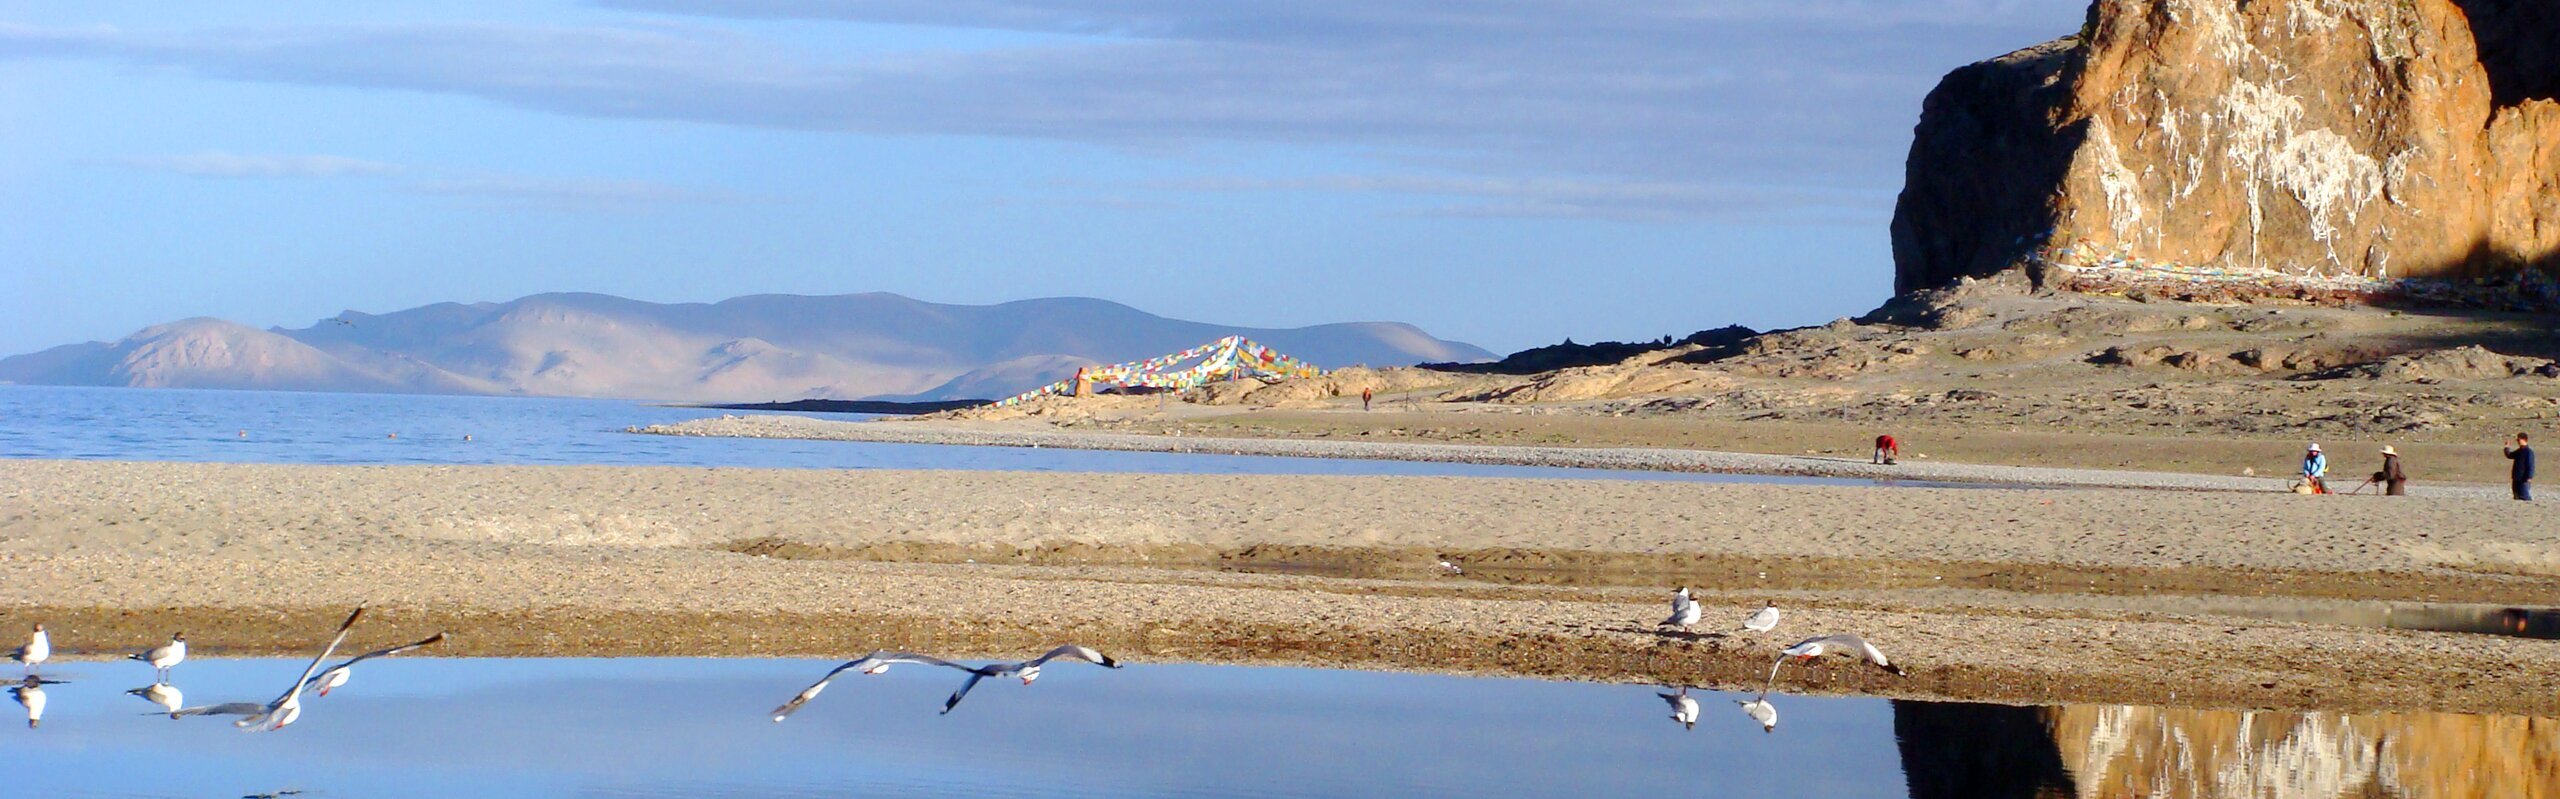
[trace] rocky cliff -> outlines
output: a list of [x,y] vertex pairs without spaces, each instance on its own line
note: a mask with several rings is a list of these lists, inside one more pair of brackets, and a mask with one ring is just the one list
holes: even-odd
[[2560,3],[2532,0],[2097,0],[2078,34],[1956,70],[1925,101],[1892,229],[1898,291],[1925,288],[2021,266],[2076,275],[2161,275],[2188,281],[2369,283],[2408,277],[2476,277],[2528,271],[2560,272],[2560,28]]

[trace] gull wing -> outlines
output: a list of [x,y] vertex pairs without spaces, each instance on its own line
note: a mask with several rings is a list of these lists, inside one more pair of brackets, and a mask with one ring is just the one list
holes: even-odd
[[[230,715],[251,716],[260,714],[266,711],[266,706],[257,703],[245,702],[231,702],[211,705],[182,708],[168,713],[171,717],[221,715]],[[161,715],[155,712],[144,715]]]
[[1121,668],[1121,663],[1089,647],[1073,644],[1068,644],[1057,647],[1038,657],[1020,664],[1015,664],[1017,672],[1020,666],[1039,665],[1058,659],[1080,660],[1110,668]]
[[927,655],[903,652],[876,651],[837,666],[826,673],[821,679],[804,689],[790,700],[772,711],[771,716],[774,722],[781,722],[817,696],[842,673],[849,670],[866,669],[875,665],[907,663],[942,666],[972,672],[971,667]]
[[308,665],[299,679],[279,697],[266,706],[271,709],[282,706],[299,695],[314,676],[321,668],[322,663],[328,659],[343,642],[364,612],[364,608],[360,606],[347,617],[331,641]]
[[319,674],[307,677],[301,685],[301,690],[310,690],[319,679],[328,672],[348,668],[362,661],[374,658],[391,656],[442,642],[448,636],[443,631],[419,641],[364,653],[333,665]]
[[964,683],[946,700],[946,704],[941,713],[948,714],[987,674],[981,672],[973,671]]

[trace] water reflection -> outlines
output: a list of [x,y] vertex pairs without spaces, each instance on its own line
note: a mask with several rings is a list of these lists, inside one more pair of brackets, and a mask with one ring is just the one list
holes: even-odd
[[1940,797],[2088,797],[2140,796],[2179,799],[2219,797],[2547,797],[2560,795],[2560,725],[2549,719],[2433,713],[2307,713],[2173,709],[2132,706],[2015,707],[1973,704],[1894,701],[1894,725],[1913,799]]
[[[1849,698],[1730,694],[1699,689],[1282,669],[1165,665],[1052,671],[1062,690],[1014,690],[965,714],[938,716],[918,698],[948,690],[957,674],[938,668],[895,668],[781,726],[766,721],[775,694],[835,664],[793,660],[389,660],[365,663],[364,691],[336,693],[290,737],[238,735],[153,714],[99,680],[52,683],[42,729],[0,734],[0,767],[12,796],[236,796],[266,793],[375,797],[804,797],[841,795],[1143,797],[1266,796],[1491,796],[2155,797],[2560,797],[2560,725],[2540,719],[2442,714],[2255,713],[2107,706],[2041,708]],[[223,695],[269,689],[307,667],[303,661],[190,661],[187,693]],[[1773,728],[1782,703],[1790,735],[1751,735],[1752,727]],[[1698,714],[1698,707],[1727,700],[1744,712]],[[1666,705],[1681,731],[1659,726]]]
[[10,690],[13,699],[25,709],[28,728],[38,728],[48,706],[49,698],[42,686],[59,684],[63,681],[44,679],[30,674],[12,686]]
[[143,699],[162,708],[172,720],[180,718],[179,712],[185,704],[183,691],[173,685],[166,683],[156,683],[142,688],[129,689],[126,693]]

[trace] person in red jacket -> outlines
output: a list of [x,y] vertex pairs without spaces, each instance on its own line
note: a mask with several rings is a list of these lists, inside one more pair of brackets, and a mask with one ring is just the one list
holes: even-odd
[[1889,434],[1878,436],[1875,442],[1875,449],[1873,463],[1878,464],[1889,465],[1897,463],[1899,454],[1898,441]]

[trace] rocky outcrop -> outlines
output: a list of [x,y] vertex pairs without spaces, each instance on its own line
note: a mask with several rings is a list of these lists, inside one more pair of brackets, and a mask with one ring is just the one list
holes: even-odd
[[2343,287],[2407,277],[2476,277],[2532,270],[2560,272],[2560,8],[2546,0],[2097,0],[2082,32],[1955,71],[1926,99],[1892,228],[1899,290],[1909,291],[2023,266],[2083,273],[2158,273],[2189,282],[2336,282]]

